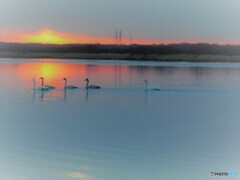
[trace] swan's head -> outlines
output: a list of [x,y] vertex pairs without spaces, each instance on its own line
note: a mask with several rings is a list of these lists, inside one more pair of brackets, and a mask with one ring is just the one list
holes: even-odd
[[87,78],[83,81],[89,81],[89,79]]
[[148,83],[148,81],[146,80],[144,80],[144,83]]
[[43,80],[45,78],[41,77],[39,78]]
[[63,78],[64,81],[67,81],[67,78]]

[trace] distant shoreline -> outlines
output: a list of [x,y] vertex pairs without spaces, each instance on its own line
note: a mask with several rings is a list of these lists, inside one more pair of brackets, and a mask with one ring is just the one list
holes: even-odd
[[0,43],[0,58],[49,58],[72,59],[82,59],[105,60],[129,60],[144,61],[185,62],[240,62],[240,45],[221,45],[201,43],[197,44],[190,44],[184,43],[180,44],[160,45],[112,45],[90,44],[74,44],[62,45],[40,44],[28,44],[6,43]]
[[119,53],[22,53],[4,52],[0,52],[0,58],[49,58],[70,59],[83,59],[104,60],[128,60],[149,61],[157,61],[162,62],[160,61],[169,62],[240,62],[240,55],[200,55],[178,54],[165,55],[155,54],[146,54],[148,55],[140,54],[135,54],[125,53],[121,54]]

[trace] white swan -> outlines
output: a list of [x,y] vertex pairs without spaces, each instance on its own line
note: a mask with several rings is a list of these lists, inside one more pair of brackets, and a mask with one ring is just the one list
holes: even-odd
[[37,86],[36,88],[36,82],[34,77],[33,80],[33,90],[43,90],[41,91],[45,90],[49,90],[50,89],[44,86]]
[[87,82],[86,85],[86,87],[84,88],[89,89],[100,89],[101,87],[97,85],[89,85],[89,79],[87,78],[88,79],[83,80]]
[[149,90],[158,91],[160,90],[160,88],[151,86],[148,86],[148,80],[146,80],[144,81],[145,85],[145,90]]
[[44,85],[44,78],[43,77],[39,78],[42,80],[42,85],[43,87],[47,87],[49,89],[55,89],[55,87],[50,85]]
[[68,85],[67,87],[67,78],[62,79],[65,81],[64,87],[65,91],[67,89],[78,89],[78,87],[73,85]]

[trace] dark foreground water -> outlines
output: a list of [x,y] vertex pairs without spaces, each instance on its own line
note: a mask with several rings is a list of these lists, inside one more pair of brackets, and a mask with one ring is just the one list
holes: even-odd
[[[187,179],[212,179],[211,172],[240,172],[240,64],[224,63],[154,63],[119,61],[82,61],[50,59],[0,59],[0,179],[5,180],[33,180],[37,179],[52,180],[78,179],[97,180],[129,180],[154,180],[162,179],[166,180]],[[51,84],[58,88],[53,91],[32,91],[33,82],[31,78],[35,77],[39,87],[41,75],[45,78],[45,84]],[[102,85],[102,90],[84,90],[84,78],[90,78],[90,84]],[[68,83],[81,87],[79,90],[62,90],[64,77],[68,78]],[[145,91],[143,81],[148,78],[149,84],[160,87],[162,91]],[[224,179],[238,179],[240,175],[229,176]]]

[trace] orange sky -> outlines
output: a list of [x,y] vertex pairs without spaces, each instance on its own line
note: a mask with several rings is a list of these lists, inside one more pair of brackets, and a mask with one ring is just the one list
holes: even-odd
[[[43,28],[35,32],[27,32],[29,33],[19,31],[17,32],[4,30],[0,30],[0,42],[19,43],[32,43],[53,44],[115,44],[115,39],[114,35],[111,37],[97,36],[93,36],[85,34],[75,34],[60,32],[57,31],[49,28]],[[143,39],[137,38],[130,40],[130,38],[123,38],[122,40],[122,44],[135,44],[165,44],[186,43],[206,43],[202,41],[192,37],[190,38],[185,40],[184,42],[179,40],[169,40]],[[229,42],[224,41],[214,42],[210,42],[210,41],[207,43],[228,44],[237,44],[239,43],[229,41]]]
[[[29,33],[19,32],[1,31],[0,34],[0,42],[5,42],[26,43],[33,43],[54,44],[79,44],[77,43],[84,44],[112,44],[116,43],[114,37],[92,36],[84,34],[74,34],[58,32],[54,30],[48,28],[44,28],[40,30],[35,32]],[[132,43],[135,44],[160,44],[162,43],[167,44],[172,43],[176,43],[176,41],[162,41],[158,40],[138,39],[132,39]],[[130,44],[130,38],[123,38],[122,40],[122,44]]]

